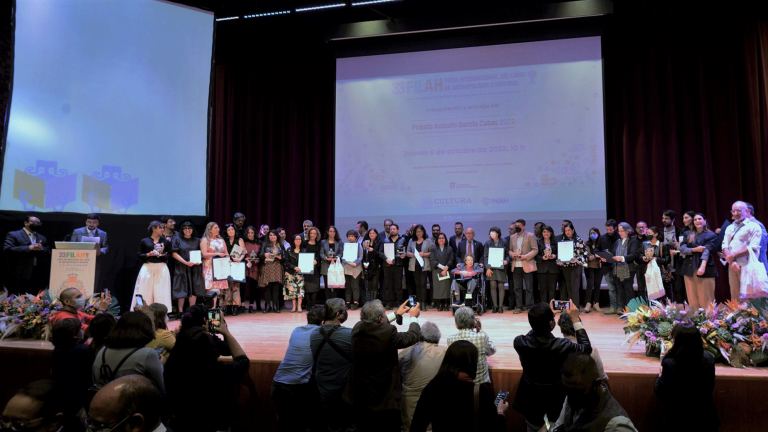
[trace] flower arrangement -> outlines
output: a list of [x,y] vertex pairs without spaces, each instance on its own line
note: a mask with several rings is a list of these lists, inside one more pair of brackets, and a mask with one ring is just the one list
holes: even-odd
[[7,292],[0,293],[0,340],[13,336],[18,338],[47,340],[49,335],[49,322],[51,314],[60,309],[60,305],[48,296],[47,290],[35,296],[27,294],[18,296],[14,295],[7,296]]
[[736,367],[743,367],[759,364],[768,360],[768,299],[760,298],[741,304],[729,301],[721,304],[712,304],[705,310],[701,310],[691,318],[681,315],[674,303],[663,304],[652,300],[650,306],[641,300],[630,303],[622,316],[628,320],[624,330],[627,337],[624,343],[632,346],[641,340],[646,344],[646,356],[662,356],[672,345],[671,336],[674,326],[681,323],[693,324],[701,333],[705,350],[709,352],[718,360]]

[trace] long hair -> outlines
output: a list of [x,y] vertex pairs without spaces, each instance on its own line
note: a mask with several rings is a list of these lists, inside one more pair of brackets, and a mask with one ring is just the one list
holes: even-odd
[[314,227],[310,227],[304,240],[307,242],[310,241],[312,231],[316,232],[316,235],[315,242],[319,244],[322,238],[322,234],[318,228],[313,226]]
[[340,238],[338,229],[333,225],[330,225],[326,230],[326,238],[329,239],[330,239],[330,235],[329,233],[331,229],[334,229],[335,233],[335,235],[333,239],[336,242],[340,242],[341,240]]
[[[211,231],[214,226],[218,226],[219,225],[215,222],[209,222],[206,226],[204,231],[203,238],[209,239],[213,238],[212,235]],[[220,234],[217,238],[221,238]]]
[[[258,232],[254,226],[249,226],[245,229],[244,234],[244,238],[243,238],[245,242],[254,244],[258,243]],[[254,240],[252,240],[252,241],[248,239],[248,234],[250,230],[253,230],[254,234]]]
[[697,328],[688,324],[678,324],[673,331],[673,345],[665,357],[675,359],[678,370],[690,370],[693,368],[699,369],[703,364],[704,360],[704,352],[701,334]]
[[413,229],[412,233],[413,235],[412,239],[417,239],[416,231],[421,230],[422,232],[422,239],[427,239],[428,237],[427,233],[424,226],[421,224],[416,224]]
[[434,379],[444,381],[456,381],[460,372],[466,373],[470,378],[474,379],[477,374],[478,350],[476,346],[468,341],[461,340],[453,343],[448,347],[443,360],[437,373]]
[[149,306],[149,308],[152,314],[152,318],[156,329],[160,329],[167,330],[167,326],[165,322],[165,319],[168,313],[168,308],[164,304],[160,303],[154,303]]

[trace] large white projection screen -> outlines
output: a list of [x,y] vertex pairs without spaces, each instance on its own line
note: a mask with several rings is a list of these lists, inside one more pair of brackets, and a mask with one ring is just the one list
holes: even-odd
[[499,226],[506,237],[510,222],[524,218],[530,231],[537,220],[552,225],[559,234],[562,219],[570,219],[585,240],[590,226],[604,227],[606,212],[602,65],[599,37],[581,38],[337,59],[335,177],[335,222],[340,227],[353,227],[359,219],[380,230],[385,218],[391,218],[403,228],[410,223],[423,223],[429,233],[432,223],[440,224],[443,232],[452,233],[456,220],[475,228],[479,240],[486,241],[489,227]]
[[157,0],[25,0],[16,2],[14,82],[0,196],[0,209],[23,211],[57,211],[89,213],[205,215],[206,198],[206,163],[208,103],[212,46],[213,15]]

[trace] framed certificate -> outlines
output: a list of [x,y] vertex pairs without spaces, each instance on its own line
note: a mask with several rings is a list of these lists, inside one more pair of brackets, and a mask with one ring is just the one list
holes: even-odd
[[242,262],[230,262],[230,277],[228,280],[236,282],[246,283],[246,263]]
[[231,275],[230,266],[230,259],[227,257],[221,257],[217,258],[212,258],[212,273],[214,281],[228,280]]
[[298,260],[298,265],[301,274],[314,274],[314,267],[315,253],[299,253]]
[[387,260],[394,260],[395,258],[395,244],[391,242],[389,242],[383,244],[385,256]]
[[358,258],[358,248],[361,246],[357,243],[344,243],[343,255],[343,259],[348,262],[355,262]]
[[574,245],[573,241],[564,241],[558,242],[558,247],[557,256],[558,260],[564,263],[570,262],[574,257]]
[[202,263],[201,256],[201,251],[199,250],[191,250],[189,254],[190,257],[189,262],[195,263],[196,264],[200,264]]
[[490,247],[488,251],[489,251],[488,258],[488,264],[490,268],[495,269],[503,269],[504,247]]

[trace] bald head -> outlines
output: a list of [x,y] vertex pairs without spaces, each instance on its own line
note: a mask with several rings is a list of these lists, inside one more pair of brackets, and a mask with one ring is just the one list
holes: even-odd
[[152,431],[160,424],[160,412],[162,404],[162,394],[149,379],[141,375],[129,375],[117,379],[107,384],[98,391],[91,402],[89,417],[93,425],[101,425],[113,428],[120,422],[125,420],[124,425],[130,425],[133,430]]
[[76,298],[81,294],[79,290],[75,288],[69,288],[62,291],[59,296],[61,301],[64,302],[64,301]]
[[747,204],[742,201],[737,201],[733,203],[731,211],[732,220],[736,221],[740,221],[744,219],[747,215]]

